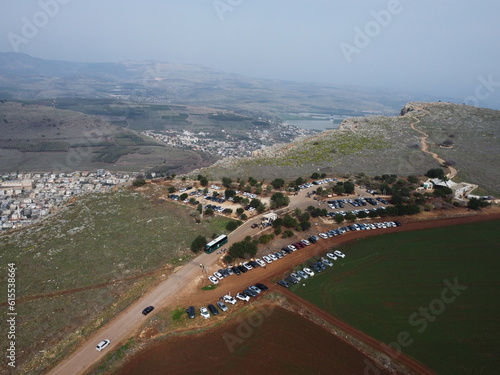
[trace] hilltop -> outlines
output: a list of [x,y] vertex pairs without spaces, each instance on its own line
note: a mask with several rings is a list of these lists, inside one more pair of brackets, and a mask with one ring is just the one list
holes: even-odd
[[252,176],[259,179],[271,179],[285,176],[291,178],[308,175],[319,170],[328,174],[365,173],[369,175],[392,174],[402,175],[423,174],[429,169],[439,167],[440,163],[428,153],[422,150],[422,133],[413,129],[412,125],[428,135],[425,142],[430,151],[438,154],[442,159],[451,163],[458,171],[458,179],[478,184],[488,192],[500,194],[500,176],[497,171],[500,162],[499,139],[500,111],[446,103],[408,103],[403,109],[400,116],[371,116],[346,119],[338,129],[326,131],[310,137],[299,139],[289,144],[270,147],[254,153],[253,157],[238,159],[223,159],[202,172],[217,180],[223,176],[236,177]]

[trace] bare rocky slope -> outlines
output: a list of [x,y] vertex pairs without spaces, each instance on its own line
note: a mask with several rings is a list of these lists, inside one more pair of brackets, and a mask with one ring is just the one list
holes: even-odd
[[[339,129],[326,131],[312,137],[297,140],[289,144],[267,148],[255,153],[253,157],[240,159],[225,159],[202,171],[213,179],[224,176],[265,178],[269,179],[280,177],[293,178],[301,176],[305,177],[316,171],[339,174],[363,172],[370,175],[377,175],[385,173],[403,175],[424,173],[429,169],[441,166],[431,155],[422,151],[422,133],[412,129],[411,124],[429,135],[426,141],[429,150],[436,153],[443,159],[454,163],[459,172],[457,178],[478,184],[491,193],[500,193],[498,186],[500,176],[497,171],[500,159],[499,145],[500,111],[446,103],[408,103],[397,117],[375,116],[347,119],[341,125]],[[449,147],[442,147],[443,143]]]

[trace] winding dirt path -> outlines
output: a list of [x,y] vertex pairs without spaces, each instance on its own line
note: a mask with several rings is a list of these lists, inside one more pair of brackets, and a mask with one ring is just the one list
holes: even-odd
[[[430,135],[421,130],[414,126],[422,121],[413,115],[409,114],[410,117],[415,121],[410,124],[411,128],[416,131],[422,134],[421,140],[421,147],[422,151],[430,155],[441,165],[445,166],[445,160],[439,157],[437,153],[430,151],[427,143],[427,139],[428,139]],[[457,169],[451,166],[446,166],[450,172],[446,176],[449,180],[456,176],[458,172]]]

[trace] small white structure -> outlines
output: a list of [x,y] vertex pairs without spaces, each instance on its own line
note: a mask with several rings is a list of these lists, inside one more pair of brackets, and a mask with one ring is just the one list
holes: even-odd
[[277,219],[278,215],[275,213],[270,212],[272,213],[268,213],[264,215],[263,214],[262,221],[265,222],[270,223]]

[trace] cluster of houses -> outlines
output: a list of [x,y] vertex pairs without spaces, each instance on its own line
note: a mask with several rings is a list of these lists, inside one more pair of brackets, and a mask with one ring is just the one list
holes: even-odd
[[48,173],[11,173],[0,176],[0,229],[7,230],[26,226],[46,216],[59,206],[74,196],[86,193],[92,193],[110,191],[114,186],[130,183],[135,176],[128,174],[107,172],[101,169],[94,172]]
[[294,126],[281,126],[273,130],[265,129],[255,129],[236,136],[228,134],[222,129],[219,133],[215,134],[207,132],[197,132],[189,131],[184,129],[179,131],[173,130],[156,131],[152,130],[144,131],[142,134],[156,139],[172,146],[180,148],[206,152],[212,155],[223,157],[244,157],[252,155],[253,151],[261,149],[262,147],[271,145],[279,141],[296,139],[296,137],[314,134],[314,131],[298,128]]

